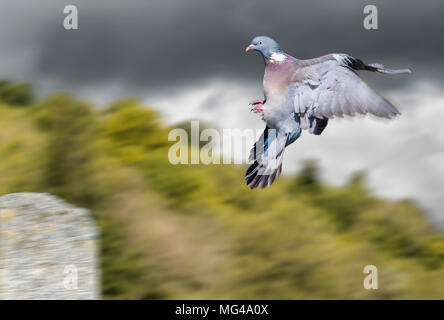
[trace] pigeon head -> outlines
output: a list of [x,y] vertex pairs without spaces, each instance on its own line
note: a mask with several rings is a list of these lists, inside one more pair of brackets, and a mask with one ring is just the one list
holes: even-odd
[[257,51],[261,53],[264,58],[265,59],[269,60],[273,55],[283,55],[284,53],[277,42],[270,38],[265,36],[258,36],[253,39],[250,45],[246,48],[245,52],[252,51]]

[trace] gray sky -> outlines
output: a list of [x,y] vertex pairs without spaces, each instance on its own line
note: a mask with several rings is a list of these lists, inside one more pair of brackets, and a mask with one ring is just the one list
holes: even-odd
[[[135,95],[161,111],[169,123],[192,118],[203,118],[219,127],[260,128],[264,126],[257,116],[249,113],[248,102],[262,96],[261,83],[263,64],[257,54],[244,54],[244,49],[255,35],[269,35],[276,39],[284,50],[298,58],[308,58],[332,52],[345,52],[369,62],[380,62],[391,68],[410,67],[414,72],[411,76],[389,77],[362,73],[363,78],[392,101],[403,113],[402,117],[392,122],[378,122],[372,119],[334,120],[320,137],[305,135],[289,148],[284,163],[286,173],[297,170],[302,158],[320,158],[325,177],[333,183],[341,183],[355,170],[368,170],[371,187],[379,194],[392,198],[413,197],[435,217],[444,222],[444,167],[444,132],[440,124],[444,116],[443,72],[444,26],[442,15],[444,4],[442,0],[415,1],[411,0],[340,1],[191,0],[78,0],[0,1],[0,78],[31,82],[41,96],[60,90],[72,92],[102,104],[124,96]],[[367,31],[362,27],[363,9],[366,4],[375,4],[379,12],[379,31]],[[63,29],[63,6],[74,3],[79,9],[79,30],[67,31]]]
[[[274,37],[288,53],[301,58],[307,58],[331,52],[344,52],[371,61],[382,61],[386,64],[395,67],[408,65],[415,70],[414,79],[433,78],[442,80],[442,72],[437,68],[442,62],[444,43],[442,39],[443,25],[441,13],[444,8],[442,0],[428,0],[426,6],[415,0],[381,1],[318,0],[294,1],[242,0],[152,0],[146,1],[88,0],[78,1],[42,0],[36,1],[26,0],[2,1],[0,9],[0,52],[6,60],[0,68],[2,73],[12,78],[19,78],[32,76],[36,79],[46,78],[61,81],[60,86],[66,86],[70,89],[106,82],[121,83],[130,87],[134,91],[145,92],[156,87],[179,86],[214,76],[223,75],[256,82],[262,71],[258,66],[259,57],[253,58],[245,56],[243,50],[253,36],[262,34]],[[80,30],[66,31],[62,26],[64,4],[77,4],[79,11]],[[362,26],[364,4],[376,4],[379,10],[379,31],[366,31]],[[383,80],[381,87],[403,85],[411,80],[402,78],[395,80]]]

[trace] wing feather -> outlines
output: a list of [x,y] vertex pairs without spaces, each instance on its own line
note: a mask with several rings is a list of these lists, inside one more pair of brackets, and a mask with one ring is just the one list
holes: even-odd
[[313,116],[320,119],[326,118],[343,117],[344,115],[353,116],[358,113],[363,114],[371,113],[376,116],[386,118],[393,118],[401,113],[388,101],[379,95],[364,83],[354,71],[346,67],[329,63],[325,65],[330,70],[323,70],[317,65],[317,69],[323,72],[314,72],[313,79],[306,79],[303,81],[295,83],[292,89],[294,105],[296,114],[302,115],[308,112]]

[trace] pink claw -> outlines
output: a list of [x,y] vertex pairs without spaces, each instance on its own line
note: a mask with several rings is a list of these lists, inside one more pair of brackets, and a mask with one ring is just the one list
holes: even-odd
[[264,101],[262,100],[256,100],[252,102],[251,101],[250,105],[255,105],[260,104],[260,105],[264,104]]
[[250,105],[255,106],[250,110],[255,113],[262,114],[264,113],[264,111],[262,107],[264,103],[264,101],[262,100],[256,100],[252,102],[251,101]]
[[258,105],[255,106],[250,110],[255,113],[263,114],[264,112],[263,108],[262,108]]

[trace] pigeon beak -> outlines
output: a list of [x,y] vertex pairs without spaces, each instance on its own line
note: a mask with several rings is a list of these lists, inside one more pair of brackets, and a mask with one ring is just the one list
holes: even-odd
[[252,44],[248,46],[245,50],[245,52],[247,52],[253,49],[254,48],[254,44],[253,46]]

